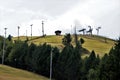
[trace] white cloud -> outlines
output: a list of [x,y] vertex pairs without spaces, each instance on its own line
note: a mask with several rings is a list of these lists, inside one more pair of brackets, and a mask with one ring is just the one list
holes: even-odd
[[[80,28],[85,27],[86,29],[88,25],[90,25],[94,28],[99,27],[97,26],[102,26],[100,33],[102,35],[114,38],[120,34],[120,26],[119,28],[120,22],[119,24],[120,18],[120,1],[118,0],[75,0],[77,1],[73,0],[38,0],[6,0],[2,1],[0,0],[0,34],[3,34],[3,29],[4,27],[8,27],[8,33],[17,36],[17,26],[21,26],[20,31],[21,29],[21,35],[25,35],[27,29],[28,31],[28,35],[30,35],[30,24],[34,24],[33,27],[34,27],[33,31],[33,35],[41,35],[41,21],[44,20],[45,22],[45,33],[48,34],[54,34],[54,31],[58,29],[62,30],[64,32],[62,33],[71,32],[71,24],[73,29],[75,23],[78,27],[76,28]],[[94,32],[95,33],[96,33],[95,29]]]

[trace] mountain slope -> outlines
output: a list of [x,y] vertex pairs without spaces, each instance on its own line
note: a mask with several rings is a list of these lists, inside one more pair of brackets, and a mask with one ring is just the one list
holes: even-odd
[[7,66],[4,65],[0,65],[0,80],[47,80],[49,79],[44,77],[30,72],[18,69]]
[[[85,40],[85,44],[84,42],[83,47],[89,51],[90,52],[93,50],[98,54],[101,56],[102,56],[106,53],[108,53],[110,49],[114,46],[114,43],[115,41],[111,39],[105,37],[99,36],[94,36],[96,35],[92,36],[86,35],[85,36],[81,35],[77,37],[80,38],[78,39],[83,38]],[[29,45],[31,43],[35,43],[37,45],[45,43],[49,44],[53,46],[57,46],[59,49],[63,49],[64,45],[62,43],[62,39],[64,36],[63,35],[61,36],[49,35],[51,36],[42,37],[34,36],[31,40],[31,37],[28,37],[29,41],[28,40]],[[20,38],[22,41],[26,40],[26,37],[25,36],[21,36]],[[72,44],[75,45],[74,38],[74,36],[72,36]],[[14,37],[13,40],[17,40],[17,37]]]

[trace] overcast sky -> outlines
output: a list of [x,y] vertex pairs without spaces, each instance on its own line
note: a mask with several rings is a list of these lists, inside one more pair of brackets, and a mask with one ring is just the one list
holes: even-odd
[[110,37],[115,39],[119,37],[117,36],[120,36],[120,0],[0,0],[0,35],[3,35],[4,33],[4,28],[7,27],[7,34],[10,34],[14,36],[17,36],[17,26],[20,26],[20,35],[26,35],[26,29],[27,31],[27,35],[30,35],[30,25],[33,24],[33,35],[42,35],[41,24],[42,19],[44,21],[45,33],[45,34],[49,35],[54,34],[54,31],[57,30],[62,30],[62,33],[73,33],[74,30],[73,29],[76,24],[78,30],[84,28],[88,29],[87,25],[91,25],[94,30],[93,31],[95,35],[96,33],[96,28],[100,26],[102,27],[99,34],[105,36]]

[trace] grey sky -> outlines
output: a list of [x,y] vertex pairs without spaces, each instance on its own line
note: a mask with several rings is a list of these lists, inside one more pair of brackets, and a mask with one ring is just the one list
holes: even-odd
[[72,31],[71,30],[71,25],[73,26],[75,25],[75,21],[77,21],[78,25],[77,29],[81,29],[82,27],[86,27],[87,29],[87,25],[91,25],[94,29],[94,33],[96,34],[96,32],[95,28],[99,26],[103,27],[102,28],[100,31],[100,34],[105,36],[113,38],[117,38],[120,34],[120,0],[0,0],[0,34],[3,35],[3,28],[6,27],[8,28],[7,32],[12,35],[15,36],[17,36],[17,26],[21,26],[20,30],[21,30],[20,34],[23,35],[25,35],[26,30],[29,30],[27,31],[28,33],[26,34],[30,35],[30,24],[33,24],[34,29],[33,30],[33,35],[41,35],[41,20],[44,20],[45,22],[45,33],[48,34],[54,34],[55,29],[59,29],[63,30],[63,33]]

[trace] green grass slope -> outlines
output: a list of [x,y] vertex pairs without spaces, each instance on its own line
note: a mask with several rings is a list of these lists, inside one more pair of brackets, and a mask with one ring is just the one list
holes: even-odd
[[103,56],[105,53],[109,53],[110,49],[114,46],[115,41],[111,39],[105,37],[93,36],[94,37],[87,36],[83,36],[81,37],[85,40],[85,44],[84,42],[83,47],[87,49],[91,52],[93,50],[97,53],[95,54],[99,54],[99,56]]
[[[95,36],[91,36],[85,35],[86,36],[80,35],[78,37],[79,39],[82,38],[85,40],[85,44],[84,42],[83,47],[89,51],[90,53],[93,49],[96,53],[96,54],[100,54],[98,55],[102,56],[106,53],[108,53],[110,49],[114,46],[114,40],[104,37],[98,36],[93,35]],[[37,45],[45,43],[49,44],[53,46],[56,46],[61,49],[65,46],[62,44],[62,38],[65,36],[61,36],[49,35],[50,36],[43,37],[39,37],[35,36],[31,39],[32,38],[28,37],[29,41],[28,40],[29,45],[31,43],[35,43]],[[21,40],[23,41],[27,39],[26,38],[25,36],[21,36],[20,39]],[[74,36],[72,36],[72,44],[74,45],[75,44],[74,41]],[[13,40],[16,40],[17,38],[18,37],[14,37]],[[106,43],[105,41],[106,39]]]
[[30,72],[18,69],[7,66],[3,65],[0,65],[0,80],[50,80],[48,78],[35,74]]

